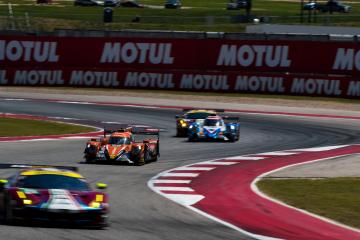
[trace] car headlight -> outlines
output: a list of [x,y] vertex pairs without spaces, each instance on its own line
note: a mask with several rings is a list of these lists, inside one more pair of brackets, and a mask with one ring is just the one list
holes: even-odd
[[234,127],[236,126],[232,125],[229,127],[233,130],[236,128]]
[[189,129],[191,129],[195,126],[191,125],[190,124]]
[[186,127],[187,126],[187,122],[182,119],[179,121],[179,122],[181,126],[182,127]]

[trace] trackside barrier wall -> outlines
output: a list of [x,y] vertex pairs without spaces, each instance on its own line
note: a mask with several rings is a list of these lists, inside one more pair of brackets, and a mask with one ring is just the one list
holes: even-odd
[[[137,37],[102,37],[98,34],[88,34],[93,37],[75,36],[40,36],[6,35],[0,36],[0,85],[73,86],[127,88],[145,88],[196,91],[239,92],[342,97],[349,98],[360,98],[360,43],[356,41],[342,41],[337,38],[332,41],[318,40],[320,41],[304,40],[304,36],[299,36],[300,41],[293,37],[283,38],[271,36],[266,39],[251,39],[247,37],[236,39],[235,35],[230,34],[212,33],[188,33],[194,37],[190,39],[184,37],[174,38],[167,37],[157,38],[140,37],[141,32],[137,32]],[[175,33],[168,32],[168,36]],[[146,31],[141,34],[147,35]]]

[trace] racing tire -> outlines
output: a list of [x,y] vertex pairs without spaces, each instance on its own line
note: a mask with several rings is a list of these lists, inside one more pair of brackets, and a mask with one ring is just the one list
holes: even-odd
[[189,136],[188,139],[189,142],[194,142],[198,140],[199,139],[195,136]]
[[145,164],[145,153],[144,151],[144,156],[142,157],[140,156],[136,156],[132,161],[133,161],[135,166],[141,166]]
[[181,128],[177,128],[176,133],[176,137],[186,137],[187,131],[187,130],[182,129],[184,128],[179,129]]
[[85,161],[87,164],[91,164],[95,162],[94,159],[86,157],[85,156]]
[[6,197],[4,201],[5,201],[4,206],[4,214],[3,212],[4,216],[3,215],[5,224],[9,225],[13,225],[14,224],[13,211],[10,205],[11,200],[10,199],[9,197]]
[[145,146],[144,155],[144,163],[147,163],[153,160],[152,155],[151,157],[151,152],[147,149],[149,148]]

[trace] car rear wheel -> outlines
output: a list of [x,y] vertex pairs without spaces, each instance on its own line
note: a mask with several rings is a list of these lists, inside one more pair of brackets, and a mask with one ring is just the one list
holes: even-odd
[[11,198],[7,197],[5,198],[4,211],[4,220],[5,224],[10,225],[12,225],[14,222],[13,214],[13,210],[10,205],[11,200],[9,199]]

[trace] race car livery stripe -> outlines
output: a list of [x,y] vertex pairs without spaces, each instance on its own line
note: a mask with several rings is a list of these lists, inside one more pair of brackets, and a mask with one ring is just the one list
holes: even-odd
[[[347,240],[360,239],[360,230],[349,227],[329,219],[292,207],[266,196],[257,189],[256,182],[269,173],[291,166],[318,161],[329,160],[343,156],[360,153],[360,145],[343,145],[341,146],[333,146],[281,151],[238,156],[197,163],[169,170],[161,173],[149,180],[148,185],[155,192],[196,212],[256,239],[307,239],[320,240],[324,239],[331,240],[340,239]],[[199,172],[194,170],[198,175],[180,186],[191,188],[192,192],[172,191],[165,190],[159,185],[166,175],[179,169],[212,166],[211,170]],[[231,165],[211,165],[212,162],[233,161]],[[165,187],[180,187],[178,182],[168,182]],[[212,188],[208,188],[210,184]]]
[[82,178],[84,177],[79,174],[74,172],[56,171],[50,171],[38,170],[40,171],[35,170],[33,171],[24,171],[19,174],[23,176],[40,175],[58,175],[71,177],[76,178]]
[[81,206],[71,194],[69,191],[61,189],[49,189],[50,198],[46,208],[50,210],[71,210],[76,211],[81,209]]

